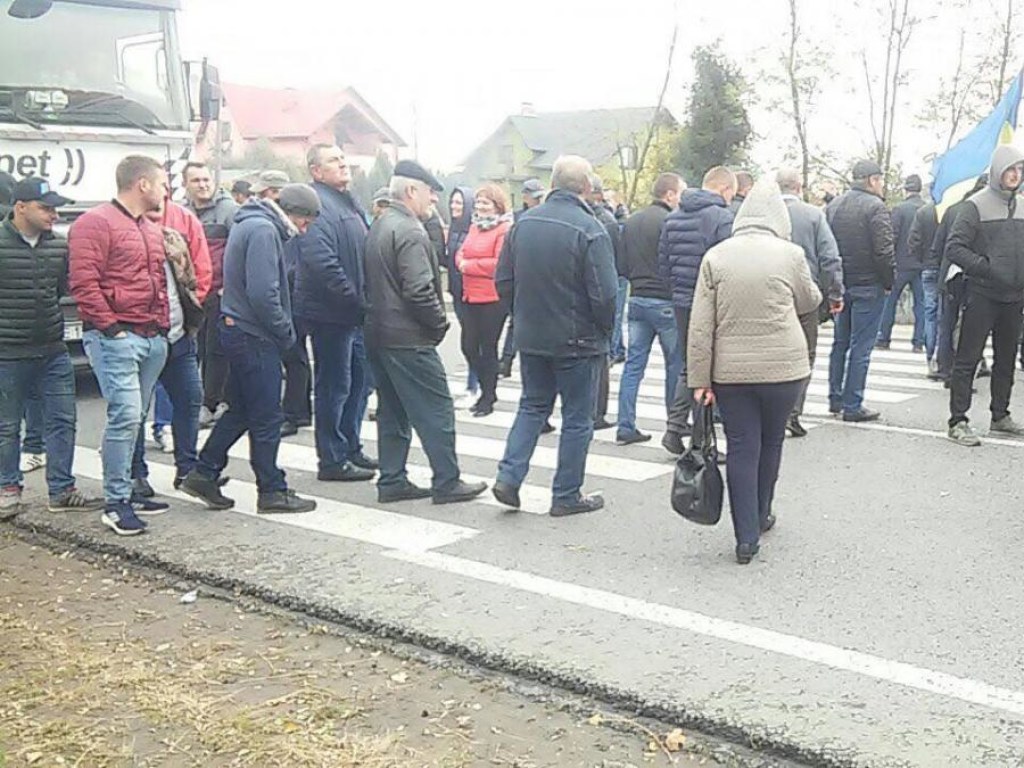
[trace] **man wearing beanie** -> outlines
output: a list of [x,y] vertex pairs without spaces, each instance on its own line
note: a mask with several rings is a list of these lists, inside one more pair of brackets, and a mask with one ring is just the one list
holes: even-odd
[[913,302],[914,326],[912,339],[913,351],[919,353],[925,351],[925,317],[924,313],[925,299],[922,278],[924,264],[910,247],[910,233],[916,212],[926,204],[921,195],[922,183],[920,176],[914,174],[906,177],[904,184],[905,200],[894,208],[891,213],[895,255],[896,272],[893,289],[887,297],[876,345],[879,349],[890,349],[892,327],[895,322],[896,311],[901,295],[906,287],[910,286]]
[[238,212],[224,252],[224,292],[218,324],[219,337],[230,365],[227,389],[228,409],[216,424],[199,456],[195,469],[184,479],[180,489],[202,500],[212,509],[229,509],[235,502],[221,493],[220,474],[228,463],[228,451],[248,431],[250,440],[250,460],[258,487],[257,513],[295,513],[315,510],[316,502],[300,498],[287,487],[284,472],[276,465],[283,419],[281,404],[282,357],[296,342],[283,252],[285,241],[305,231],[320,213],[321,205],[316,193],[306,184],[289,184],[282,188],[277,202],[267,199],[249,201]]

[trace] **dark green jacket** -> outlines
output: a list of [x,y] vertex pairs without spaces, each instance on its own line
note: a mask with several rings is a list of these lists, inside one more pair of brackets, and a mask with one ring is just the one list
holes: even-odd
[[67,293],[68,248],[64,239],[51,233],[44,233],[35,248],[31,247],[13,226],[12,219],[8,216],[0,226],[0,359],[19,359],[48,356],[67,350],[63,340],[64,326],[63,315],[59,302],[60,296]]

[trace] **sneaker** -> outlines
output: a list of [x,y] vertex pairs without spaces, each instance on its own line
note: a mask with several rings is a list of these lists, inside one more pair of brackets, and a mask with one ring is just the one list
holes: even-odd
[[0,520],[8,520],[16,516],[20,510],[22,495],[22,489],[19,485],[4,486],[0,491]]
[[515,509],[520,509],[521,503],[518,488],[515,487],[508,483],[499,480],[495,482],[491,492],[497,500],[508,507]]
[[653,438],[650,434],[640,432],[638,429],[630,433],[620,433],[616,435],[616,444],[620,446],[625,446],[647,442]]
[[976,447],[981,445],[981,441],[966,421],[961,421],[949,428],[948,433],[948,438],[957,444],[969,447]]
[[549,434],[554,432],[556,428],[550,421],[551,420],[546,420],[541,429],[541,434]]
[[317,479],[321,481],[344,482],[359,482],[372,480],[375,475],[375,471],[358,467],[348,461],[346,463],[322,469],[317,472]]
[[155,491],[152,487],[147,478],[140,477],[133,480],[132,497],[146,499],[154,497],[156,495]]
[[210,509],[219,510],[230,509],[235,504],[234,500],[227,497],[221,492],[219,480],[206,478],[193,471],[188,474],[182,481],[180,485],[180,490],[205,502]]
[[443,491],[437,491],[432,493],[432,502],[437,505],[466,502],[475,498],[487,490],[487,483],[482,481],[471,483],[467,483],[461,480],[457,480]]
[[841,403],[830,402],[828,410],[830,415],[834,417],[839,417],[842,413],[842,407]]
[[349,459],[350,463],[357,467],[368,470],[375,470],[379,469],[379,462],[368,456],[362,451],[358,451],[350,456]]
[[168,453],[173,450],[166,436],[166,429],[163,427],[154,426],[152,430],[152,436],[153,442],[159,449],[162,453]]
[[551,517],[559,517],[592,512],[600,510],[604,507],[604,500],[602,496],[595,494],[590,495],[582,495],[575,501],[563,501],[553,504],[549,513]]
[[72,486],[55,496],[49,496],[48,510],[52,512],[77,511],[95,511],[105,508],[105,502],[104,498],[88,497]]
[[786,429],[792,437],[797,438],[805,437],[808,433],[806,428],[801,423],[798,415],[793,414],[788,421]]
[[42,454],[26,453],[21,455],[20,471],[25,474],[41,469],[46,466],[46,455]]
[[736,555],[737,563],[743,565],[749,564],[759,551],[759,544],[738,544],[736,548]]
[[760,519],[759,522],[760,530],[762,534],[770,531],[775,527],[777,520],[776,516],[772,513],[770,513],[765,517]]
[[428,498],[432,496],[432,491],[428,488],[419,487],[408,481],[403,484],[383,487],[378,486],[378,503],[389,503],[422,499]]
[[307,513],[315,510],[317,505],[314,500],[301,498],[291,489],[267,493],[259,493],[257,503],[257,513],[263,514]]
[[996,432],[1013,436],[1020,436],[1024,435],[1024,427],[1016,423],[1009,414],[1000,419],[991,421],[990,432]]
[[877,421],[880,417],[880,412],[863,407],[858,410],[851,412],[843,412],[842,419],[844,422],[859,423]]
[[213,428],[212,427],[215,421],[214,413],[206,406],[204,404],[200,409],[198,425],[201,430]]
[[148,525],[136,515],[130,503],[123,501],[107,505],[101,517],[101,522],[112,530],[118,535],[123,536],[139,535],[145,532]]
[[222,402],[217,405],[214,411],[213,416],[214,421],[219,420],[229,409],[229,404],[226,402]]
[[[172,483],[174,490],[180,490],[186,476],[176,475]],[[222,488],[230,481],[230,477],[226,475],[220,475],[216,481],[218,486]]]
[[607,420],[607,419],[603,417],[596,420],[595,419],[593,429],[596,431],[613,428],[617,426],[616,424]]
[[683,441],[683,436],[676,432],[666,431],[663,436],[661,443],[664,448],[671,454],[675,456],[681,456],[685,450]]
[[152,499],[140,498],[132,496],[130,503],[137,515],[146,516],[155,516],[165,513],[170,507],[169,503]]

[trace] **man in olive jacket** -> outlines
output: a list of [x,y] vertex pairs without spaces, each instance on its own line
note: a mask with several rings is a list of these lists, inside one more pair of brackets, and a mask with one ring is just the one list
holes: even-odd
[[[467,501],[486,491],[487,484],[462,482],[455,450],[454,408],[442,362],[436,349],[448,329],[437,258],[423,225],[443,188],[435,177],[414,161],[403,160],[397,164],[390,184],[391,204],[371,226],[365,249],[366,318],[364,331],[379,402],[377,417],[379,461],[378,501],[391,502],[431,497],[435,505]],[[432,489],[419,488],[408,479],[406,463],[411,440],[410,427],[416,430],[433,472]]]

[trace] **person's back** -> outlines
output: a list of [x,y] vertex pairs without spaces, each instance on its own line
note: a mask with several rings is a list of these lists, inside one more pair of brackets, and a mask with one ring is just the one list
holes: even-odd
[[681,198],[679,208],[665,219],[659,244],[659,267],[661,274],[669,279],[674,303],[683,308],[689,308],[692,304],[695,285],[701,262],[707,250],[730,235],[734,214],[728,209],[726,201],[720,192],[704,189],[688,192]]
[[855,186],[831,202],[826,209],[827,220],[835,237],[843,264],[844,279],[847,287],[878,287],[888,291],[892,288],[894,279],[894,247],[892,226],[889,213],[879,195],[855,182]]
[[671,300],[672,296],[671,287],[658,268],[658,243],[663,225],[671,210],[669,205],[659,200],[628,217],[623,227],[622,237],[623,247],[620,273],[629,280],[631,296]]

